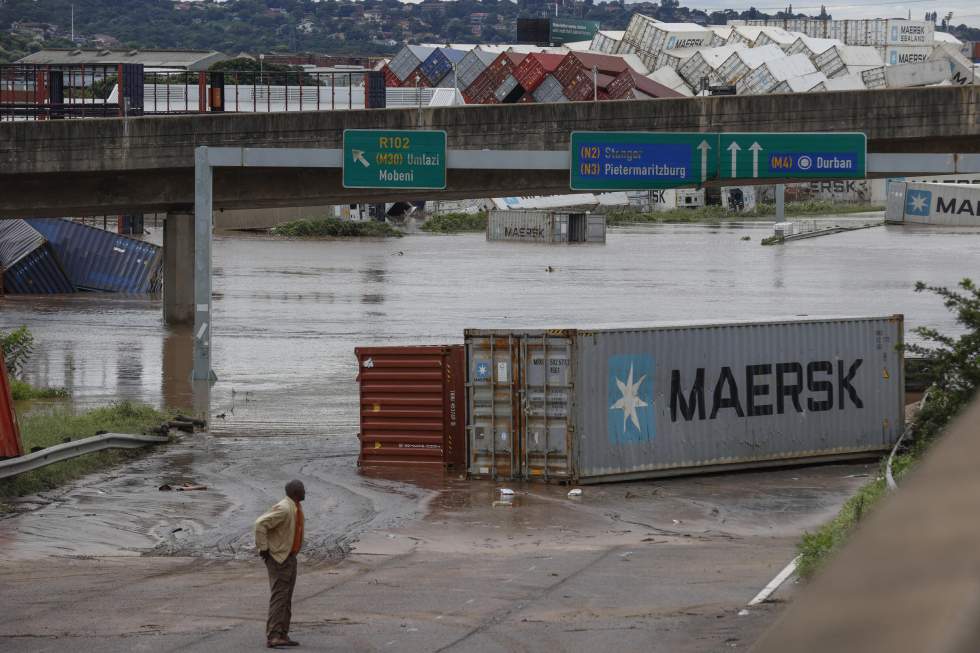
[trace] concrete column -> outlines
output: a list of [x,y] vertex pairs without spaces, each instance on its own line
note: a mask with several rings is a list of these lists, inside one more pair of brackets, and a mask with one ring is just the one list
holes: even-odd
[[163,290],[164,322],[169,325],[193,325],[194,321],[195,233],[194,213],[168,213],[165,219],[163,244],[164,250],[164,285]]
[[785,221],[785,184],[777,184],[775,187],[775,200],[776,222],[781,222]]

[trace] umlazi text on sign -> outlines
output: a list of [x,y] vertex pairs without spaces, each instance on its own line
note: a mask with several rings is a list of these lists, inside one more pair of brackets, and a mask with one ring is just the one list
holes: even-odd
[[434,130],[345,130],[343,153],[343,185],[347,188],[443,189],[446,185],[446,132]]

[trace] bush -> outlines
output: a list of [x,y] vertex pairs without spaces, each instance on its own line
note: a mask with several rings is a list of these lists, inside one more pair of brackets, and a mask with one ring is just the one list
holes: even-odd
[[[679,208],[667,211],[646,213],[633,210],[615,210],[607,213],[607,225],[612,226],[642,223],[680,223],[746,219],[771,218],[775,216],[775,206],[771,204],[759,204],[753,209],[741,212],[729,211],[718,205],[707,206],[696,208]],[[785,207],[786,216],[810,216],[842,214],[882,210],[883,206],[860,204],[841,204],[824,201],[809,200],[800,202],[788,202]]]
[[0,344],[8,374],[17,378],[22,374],[24,364],[33,352],[35,343],[33,335],[29,332],[25,325],[9,333],[0,332]]
[[488,214],[482,211],[476,214],[460,213],[455,213],[433,216],[422,225],[421,229],[426,232],[437,233],[485,232],[487,227]]
[[402,233],[387,223],[370,221],[366,222],[343,221],[335,218],[308,218],[287,223],[273,228],[270,233],[274,235],[296,238],[353,237],[402,237]]

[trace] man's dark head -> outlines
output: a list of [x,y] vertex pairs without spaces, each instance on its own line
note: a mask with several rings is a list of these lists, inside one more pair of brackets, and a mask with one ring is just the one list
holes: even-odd
[[297,502],[302,502],[305,498],[305,488],[302,482],[294,479],[288,482],[285,487],[285,492],[288,497]]

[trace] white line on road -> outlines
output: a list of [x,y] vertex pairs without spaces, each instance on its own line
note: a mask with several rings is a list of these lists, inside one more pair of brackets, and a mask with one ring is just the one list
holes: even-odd
[[797,556],[764,587],[748,604],[750,606],[757,605],[767,600],[795,571],[799,562],[801,556]]

